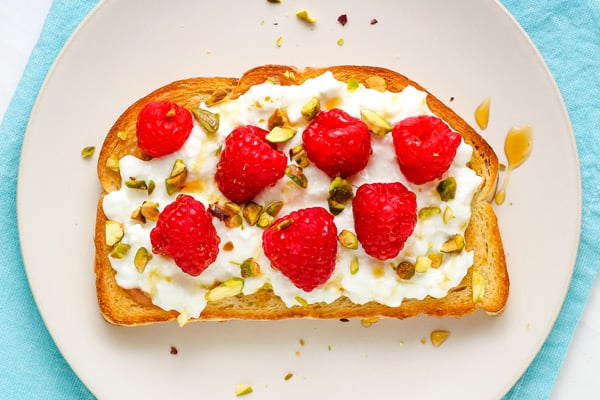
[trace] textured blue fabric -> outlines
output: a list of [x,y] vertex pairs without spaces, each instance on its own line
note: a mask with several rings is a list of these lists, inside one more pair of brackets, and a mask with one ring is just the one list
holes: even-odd
[[49,69],[68,38],[98,0],[54,0],[37,43],[32,52],[29,61],[0,127],[0,321],[0,399],[84,399],[93,397],[72,370],[56,347],[46,328],[33,299],[22,262],[19,244],[16,214],[16,186],[22,141],[30,113],[40,88]]
[[[574,129],[579,152],[583,185],[583,212],[581,240],[576,267],[566,301],[551,333],[534,361],[504,399],[548,399],[561,364],[598,269],[599,259],[600,218],[598,206],[599,186],[598,145],[600,138],[600,2],[596,0],[540,0],[536,1],[502,0],[503,4],[524,28],[540,51],[555,78],[566,104]],[[56,347],[46,329],[33,300],[24,271],[19,247],[16,216],[16,186],[19,157],[23,136],[29,115],[40,87],[53,61],[74,29],[96,4],[98,0],[54,0],[44,27],[0,128],[0,223],[2,227],[0,245],[0,356],[0,399],[83,399],[94,398],[73,372]]]
[[600,211],[599,207],[600,169],[599,145],[600,141],[600,2],[596,0],[546,0],[533,2],[518,0],[503,0],[502,2],[525,30],[536,45],[554,77],[565,102],[575,134],[578,150],[582,180],[583,207],[581,239],[574,273],[566,299],[559,316],[549,336],[532,364],[504,399],[548,399],[574,331],[597,273],[600,262]]

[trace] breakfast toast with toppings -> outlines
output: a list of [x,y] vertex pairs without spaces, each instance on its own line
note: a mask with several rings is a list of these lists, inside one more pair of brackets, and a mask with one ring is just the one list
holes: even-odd
[[[234,100],[256,85],[269,81],[282,85],[299,85],[328,71],[339,81],[360,84],[373,89],[399,93],[409,85],[427,94],[426,102],[429,109],[474,149],[469,165],[482,180],[471,201],[471,216],[464,235],[464,249],[473,252],[473,263],[460,283],[439,299],[429,296],[421,300],[405,298],[399,306],[388,306],[372,301],[362,304],[355,304],[343,295],[333,302],[308,303],[288,306],[266,285],[253,293],[210,297],[199,317],[190,320],[227,320],[231,319],[272,320],[291,318],[319,318],[326,319],[387,317],[401,319],[420,315],[461,317],[481,309],[492,316],[501,313],[505,306],[509,291],[509,281],[501,237],[495,213],[491,204],[496,189],[498,161],[494,151],[478,133],[446,105],[417,83],[396,72],[384,68],[361,66],[340,66],[299,69],[290,66],[266,65],[249,70],[239,78],[210,77],[185,79],[164,86],[132,104],[117,120],[106,137],[99,155],[97,173],[104,192],[98,203],[96,221],[95,244],[96,248],[95,265],[97,296],[102,315],[109,323],[132,326],[173,320],[188,321],[176,310],[165,310],[153,304],[150,295],[137,288],[127,290],[118,284],[110,258],[129,248],[118,249],[120,244],[103,209],[103,201],[107,194],[120,189],[123,184],[118,161],[127,154],[146,161],[161,156],[161,146],[144,144],[148,137],[140,137],[140,131],[157,128],[140,125],[139,116],[146,105],[168,102],[189,111],[196,109],[199,105]],[[167,218],[177,219],[177,207],[189,214],[203,214],[204,208],[198,209],[183,196],[174,194],[172,208],[163,210],[153,236],[154,254],[169,255],[168,244],[169,237]],[[307,237],[317,228],[327,232],[314,240],[316,246],[331,242],[330,221],[323,216],[324,223],[315,228],[288,232]],[[279,218],[265,231],[264,240],[277,241],[277,232],[287,230],[293,218]],[[364,197],[367,205],[377,203],[367,198],[384,192],[390,196],[405,196],[390,192],[391,188],[375,188],[369,193],[362,189],[359,199]],[[230,190],[231,176],[226,174],[228,165],[218,166],[219,189]],[[289,160],[278,161],[278,155],[269,155],[276,170],[272,179],[280,179]],[[197,246],[214,247],[219,245],[219,240],[199,233]],[[200,275],[210,260],[201,265],[190,265],[184,260],[180,266]],[[274,269],[287,269],[285,262],[267,253]],[[237,204],[251,202],[253,192],[249,187],[250,195],[238,197]],[[291,284],[305,285],[307,280],[300,276],[297,284],[291,271],[289,276]],[[182,236],[194,236],[188,225],[181,224]],[[373,257],[389,258],[385,251],[375,248]],[[336,165],[331,177],[340,176],[345,167]],[[335,248],[331,257],[317,262],[329,265],[335,261]],[[267,154],[270,150],[258,144],[252,153],[261,152]],[[140,256],[143,265],[153,255],[149,251]],[[205,204],[208,219],[219,216]],[[291,257],[296,261],[302,258],[302,253],[292,253]],[[236,154],[230,159],[239,161],[243,155]],[[250,141],[240,132],[239,141]],[[311,209],[307,221],[315,221]],[[323,284],[317,278],[310,286]],[[178,109],[174,109],[172,118],[177,118]],[[235,146],[224,144],[228,152]],[[207,221],[193,222],[201,227]],[[228,157],[224,149],[221,159]],[[317,159],[308,151],[308,158]],[[272,252],[265,244],[265,253]],[[310,270],[310,264],[300,266]],[[219,285],[225,292],[228,286]],[[263,270],[272,266],[262,265]],[[232,171],[242,168],[236,165]]]

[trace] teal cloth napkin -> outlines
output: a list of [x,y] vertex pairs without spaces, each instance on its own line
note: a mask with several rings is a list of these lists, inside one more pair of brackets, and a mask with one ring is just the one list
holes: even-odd
[[[598,270],[600,255],[600,217],[598,208],[600,181],[599,156],[596,150],[600,139],[600,14],[600,2],[593,0],[570,1],[542,0],[524,2],[520,0],[501,0],[504,5],[524,28],[540,51],[555,78],[566,104],[574,129],[579,152],[583,185],[583,211],[581,240],[575,271],[565,303],[551,333],[534,361],[506,396],[507,400],[549,398],[562,361]],[[26,277],[20,253],[16,215],[16,186],[20,151],[27,122],[38,92],[52,63],[73,31],[99,0],[55,0],[51,7],[41,34],[0,127],[0,225],[3,229],[0,244],[0,367],[0,399],[90,399],[94,397],[73,372],[56,347],[44,325],[33,299]]]

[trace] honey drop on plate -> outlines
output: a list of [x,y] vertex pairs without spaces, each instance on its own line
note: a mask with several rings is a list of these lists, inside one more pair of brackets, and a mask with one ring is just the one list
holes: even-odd
[[475,113],[475,120],[480,128],[480,129],[485,130],[488,126],[490,106],[491,102],[490,97],[484,99],[480,105],[476,108]]
[[523,127],[514,127],[509,130],[505,138],[504,149],[507,159],[508,165],[501,189],[496,194],[495,200],[497,204],[501,204],[505,201],[506,190],[511,172],[518,167],[530,156],[532,148],[533,140],[532,127],[528,125]]

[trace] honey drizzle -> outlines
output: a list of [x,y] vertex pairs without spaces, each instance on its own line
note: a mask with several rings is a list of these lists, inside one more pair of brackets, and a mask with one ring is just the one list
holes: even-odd
[[512,170],[513,170],[520,166],[529,156],[531,152],[533,139],[531,126],[528,125],[523,127],[514,127],[509,130],[505,139],[504,149],[508,163],[506,173],[500,190],[496,193],[495,200],[497,204],[501,204],[504,202],[506,194],[506,190]]
[[487,128],[489,120],[490,105],[491,101],[489,97],[485,98],[481,104],[476,108],[475,113],[475,120],[480,128],[480,129],[484,130]]

